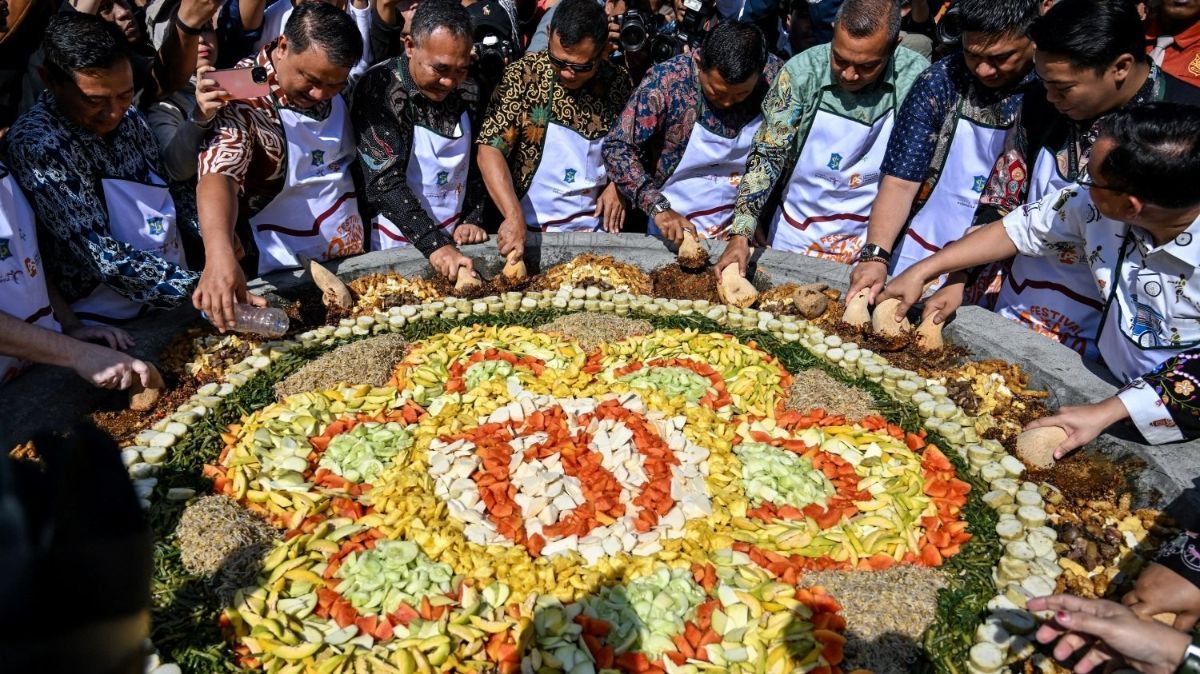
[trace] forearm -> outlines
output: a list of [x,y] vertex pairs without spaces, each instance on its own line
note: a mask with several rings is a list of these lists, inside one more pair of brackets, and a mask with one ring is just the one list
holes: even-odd
[[873,205],[868,224],[867,243],[877,245],[889,251],[894,251],[900,234],[907,220],[914,201],[920,188],[920,183],[885,175],[882,179],[878,195]]
[[951,243],[932,256],[923,260],[912,267],[912,272],[927,281],[943,274],[964,270],[992,262],[1009,258],[1017,254],[1018,250],[1006,231],[1002,221],[995,221],[976,230],[958,240]]
[[488,145],[478,145],[478,160],[481,172],[489,194],[504,219],[523,219],[521,206],[513,185],[512,176],[506,159],[500,151]]
[[70,367],[72,362],[71,355],[79,346],[79,342],[60,333],[27,323],[4,312],[0,312],[0,353],[36,363]]
[[233,259],[235,249],[234,230],[238,215],[238,187],[233,178],[219,174],[205,174],[200,177],[197,187],[197,207],[206,259]]
[[247,31],[254,31],[260,29],[263,23],[265,7],[265,0],[239,0],[239,14],[242,24],[243,29]]
[[783,170],[786,159],[785,146],[768,145],[756,142],[752,147],[747,163],[746,172],[739,184],[734,206],[731,234],[749,237],[753,236],[766,205]]
[[[185,87],[196,70],[198,36],[185,33],[178,25],[174,25],[167,33],[166,38],[158,53],[156,66],[158,90],[152,98],[161,99]],[[176,11],[177,20],[193,28],[199,28],[212,18],[196,11],[191,7],[194,3],[184,2]]]

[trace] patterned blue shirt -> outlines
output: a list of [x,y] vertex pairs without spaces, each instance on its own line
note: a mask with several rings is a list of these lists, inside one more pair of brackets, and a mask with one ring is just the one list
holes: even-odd
[[[101,183],[104,177],[146,182],[151,171],[161,175],[158,146],[145,118],[131,106],[115,131],[102,138],[75,125],[61,113],[49,92],[43,93],[36,105],[15,121],[7,138],[8,166],[29,199],[37,217],[39,245],[48,271],[67,302],[79,301],[102,283],[133,301],[167,309],[187,301],[199,278],[199,272],[189,271],[167,261],[155,253],[137,249],[111,236]],[[196,225],[183,212],[178,213],[182,228]]]
[[1020,106],[1023,95],[1037,76],[1032,69],[1017,85],[1003,89],[991,89],[982,85],[970,71],[961,52],[935,62],[920,75],[907,96],[897,118],[881,169],[884,174],[912,182],[924,183],[920,194],[927,197],[945,164],[957,111],[972,120],[994,126],[1010,126]]

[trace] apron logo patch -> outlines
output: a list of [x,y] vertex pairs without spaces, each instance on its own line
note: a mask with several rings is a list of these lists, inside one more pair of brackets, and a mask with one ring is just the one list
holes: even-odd
[[839,170],[842,159],[842,155],[836,153],[832,153],[828,162],[827,167],[832,170]]
[[732,172],[729,177],[729,184],[734,187],[738,187],[740,185],[742,178],[742,174],[738,172]]
[[162,235],[165,231],[164,219],[160,216],[153,216],[146,219],[149,235]]
[[0,261],[6,260],[11,257],[10,240],[6,238],[0,240]]
[[27,257],[24,259],[24,263],[30,278],[33,278],[37,276],[37,262],[31,258]]
[[565,170],[563,181],[566,183],[571,184],[575,182],[577,173],[577,169],[569,168]]
[[863,178],[860,174],[854,173],[856,174],[851,175],[848,182],[849,189],[856,189],[862,186],[863,182]]
[[972,190],[977,193],[982,193],[985,187],[986,183],[986,176],[974,176]]
[[448,179],[449,173],[443,170],[444,171],[438,171],[436,175],[436,186],[444,186],[448,183]]
[[324,150],[313,150],[311,153],[311,162],[313,167],[319,167],[324,165]]

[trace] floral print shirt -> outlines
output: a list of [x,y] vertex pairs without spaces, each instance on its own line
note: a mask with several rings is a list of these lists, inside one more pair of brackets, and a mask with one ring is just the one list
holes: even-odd
[[682,54],[652,67],[638,87],[605,141],[603,151],[608,176],[635,206],[646,212],[661,198],[660,187],[675,170],[684,154],[700,111],[700,123],[710,131],[726,138],[733,138],[759,114],[764,95],[782,66],[782,61],[771,54],[755,91],[745,101],[726,110],[716,110],[700,103],[699,65],[695,55]]

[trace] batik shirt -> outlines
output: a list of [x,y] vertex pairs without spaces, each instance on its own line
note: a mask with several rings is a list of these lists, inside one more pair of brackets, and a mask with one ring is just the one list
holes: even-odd
[[[142,113],[132,106],[112,133],[102,137],[81,128],[66,118],[49,92],[43,92],[36,104],[13,124],[7,139],[7,160],[12,173],[28,197],[37,217],[39,245],[47,271],[68,303],[81,300],[103,284],[132,301],[160,308],[174,307],[188,300],[200,274],[167,261],[155,252],[141,250],[112,237],[101,181],[106,178],[149,183],[151,172],[161,177],[158,145]],[[196,229],[194,214],[181,209],[177,200],[177,218],[181,228]]]
[[790,175],[819,109],[864,122],[873,122],[904,101],[906,93],[929,64],[923,57],[903,47],[897,48],[887,68],[875,85],[858,92],[846,92],[838,86],[831,69],[831,45],[826,44],[813,47],[790,59],[781,71],[763,103],[763,123],[755,136],[735,204],[731,235],[752,236],[764,208],[771,197],[780,178]]
[[[406,174],[414,136],[414,125],[420,125],[445,136],[453,136],[464,112],[468,113],[472,132],[477,129],[480,121],[479,88],[471,77],[440,102],[431,101],[420,93],[411,79],[407,57],[402,55],[371,68],[356,85],[351,115],[358,145],[359,166],[363,173],[364,193],[368,214],[382,213],[400,229],[402,234],[427,256],[442,246],[452,244],[452,240],[429,215],[408,186]],[[472,157],[464,201],[462,223],[482,224],[484,186]]]
[[950,148],[958,113],[972,121],[994,127],[1006,127],[1013,123],[1023,97],[1037,77],[1032,70],[1015,86],[1002,89],[991,89],[983,86],[971,72],[960,52],[937,61],[919,76],[907,96],[895,123],[881,170],[884,175],[922,184],[912,210],[919,210],[932,192],[945,165]]
[[599,71],[581,90],[571,91],[556,83],[557,73],[546,52],[528,53],[506,67],[502,78],[494,93],[477,142],[497,149],[507,158],[518,199],[526,193],[541,160],[547,127],[551,121],[567,127],[591,141],[605,136],[632,93],[628,75],[624,69],[603,59],[597,65]]
[[724,111],[700,104],[699,67],[695,55],[683,54],[653,66],[635,92],[605,141],[603,151],[608,176],[634,205],[646,212],[661,198],[660,188],[677,167],[685,152],[697,118],[697,111],[701,110],[701,124],[710,131],[726,138],[733,138],[759,114],[764,95],[783,64],[774,54],[770,56],[754,93],[743,102]]
[[327,100],[309,109],[291,108],[289,100],[280,88],[270,56],[275,42],[263,48],[256,56],[239,62],[238,67],[262,66],[266,69],[270,95],[227,103],[216,114],[210,126],[199,156],[198,176],[217,174],[232,178],[239,188],[239,218],[246,219],[258,212],[273,200],[283,188],[286,164],[286,146],[283,129],[275,104],[288,108],[299,114],[317,119],[325,119],[332,107]]

